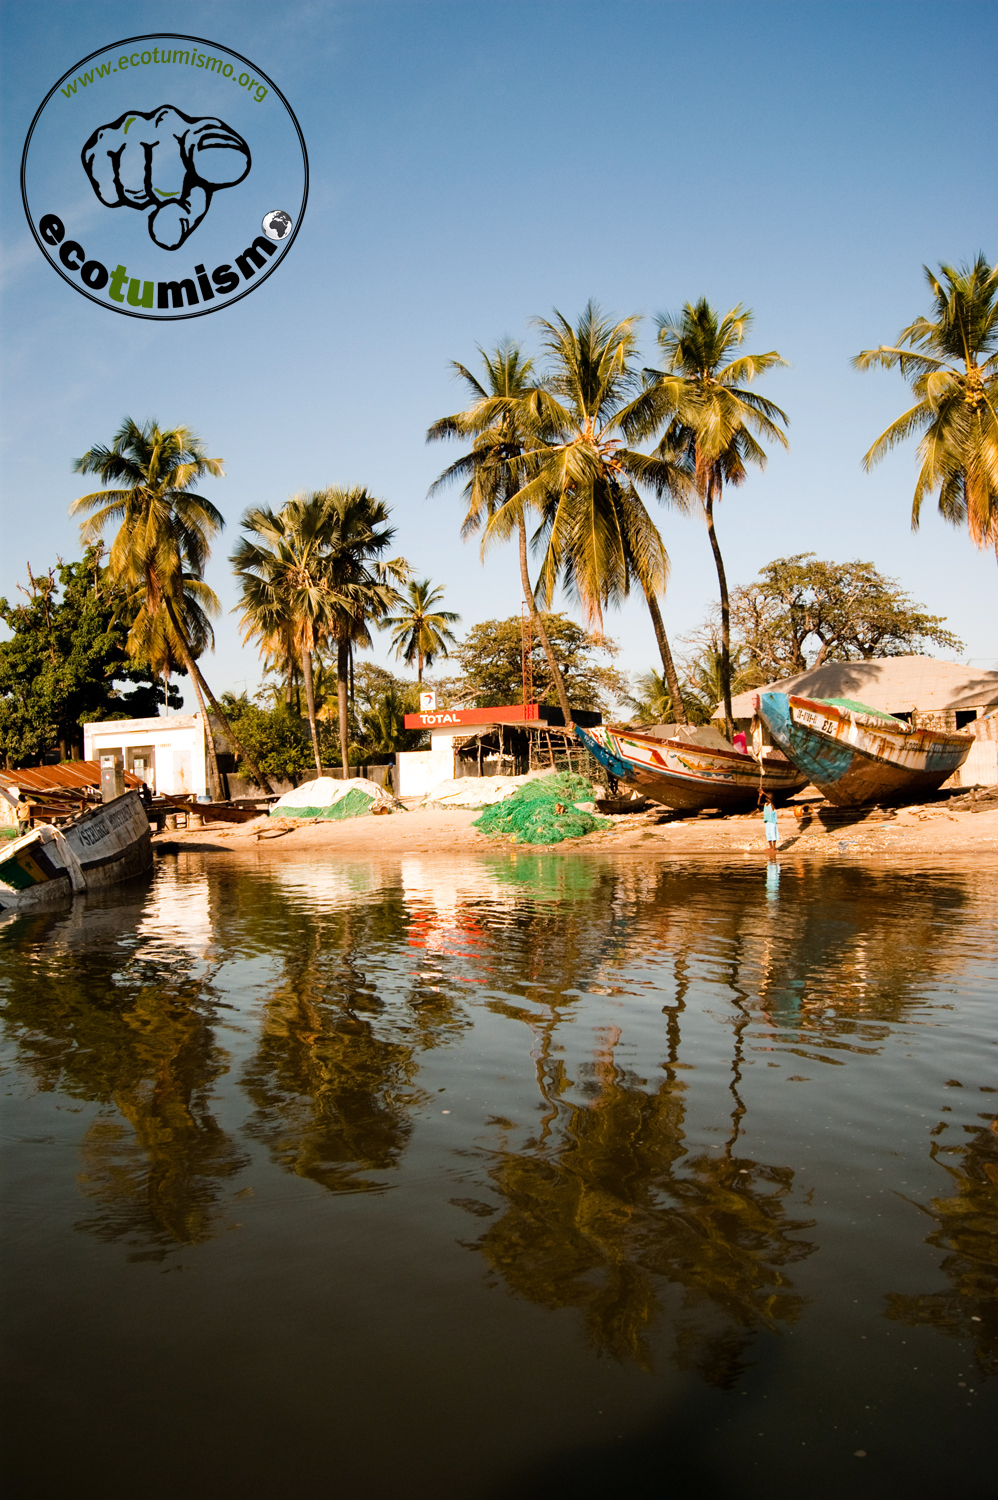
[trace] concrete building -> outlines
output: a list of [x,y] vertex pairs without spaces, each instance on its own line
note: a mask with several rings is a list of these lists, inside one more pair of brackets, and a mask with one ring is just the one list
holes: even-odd
[[145,782],[154,793],[207,795],[207,775],[204,726],[201,714],[111,721],[84,724],[84,758],[98,761],[101,754],[116,751],[122,754],[126,772],[131,772]]
[[[530,761],[529,737],[547,729],[557,730],[564,723],[560,709],[533,703],[483,708],[446,710],[431,708],[405,716],[405,728],[429,730],[430,749],[397,753],[396,760],[395,795],[406,799],[424,796],[442,783],[457,778],[481,775],[514,775],[526,770]],[[576,711],[575,718],[584,727],[600,724],[601,717],[598,713]],[[468,740],[475,740],[478,753],[468,753]]]
[[[821,700],[844,698],[857,700],[921,728],[964,731],[974,734],[976,742],[965,764],[948,785],[988,785],[998,783],[998,674],[915,654],[861,661],[830,662],[802,674],[737,695],[732,701],[733,716],[740,727],[747,728],[753,718],[753,696],[756,691],[780,691]],[[723,707],[717,708],[714,719],[723,719]]]

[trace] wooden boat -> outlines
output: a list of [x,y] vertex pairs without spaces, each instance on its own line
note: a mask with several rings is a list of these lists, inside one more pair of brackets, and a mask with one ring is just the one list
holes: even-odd
[[204,823],[216,822],[241,823],[250,821],[269,811],[270,803],[240,802],[231,801],[218,803],[200,803],[192,810],[201,815]]
[[938,789],[965,761],[974,742],[973,734],[913,728],[903,721],[847,700],[815,700],[779,692],[764,692],[757,695],[757,712],[775,744],[832,804],[845,807],[877,802],[903,802]]
[[83,812],[60,828],[45,823],[0,849],[0,914],[36,910],[59,904],[72,896],[129,879],[148,871],[152,861],[150,826],[140,794],[132,789],[116,799]]
[[783,801],[803,787],[807,780],[779,751],[771,751],[760,758],[734,750],[717,730],[709,726],[656,725],[635,729],[618,724],[586,729],[575,728],[577,739],[614,778],[660,804],[687,811],[714,808],[730,811],[755,807],[761,791]]

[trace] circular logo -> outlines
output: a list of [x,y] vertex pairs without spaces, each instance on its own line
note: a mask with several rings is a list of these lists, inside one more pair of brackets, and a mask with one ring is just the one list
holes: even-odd
[[198,38],[162,33],[118,41],[90,55],[61,78],[42,102],[29,129],[22,158],[21,185],[26,215],[39,248],[59,275],[84,296],[113,312],[160,321],[203,316],[247,296],[279,267],[300,227],[308,198],[308,160],[301,129],[288,102],[268,76],[230,48]]

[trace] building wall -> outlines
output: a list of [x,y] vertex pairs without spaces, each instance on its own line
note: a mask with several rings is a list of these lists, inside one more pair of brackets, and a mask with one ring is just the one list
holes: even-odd
[[170,795],[207,795],[207,774],[204,729],[200,714],[139,720],[117,720],[84,725],[84,758],[99,759],[101,753],[116,749],[122,752],[127,770],[134,770],[136,757],[144,760],[142,775],[154,792]]

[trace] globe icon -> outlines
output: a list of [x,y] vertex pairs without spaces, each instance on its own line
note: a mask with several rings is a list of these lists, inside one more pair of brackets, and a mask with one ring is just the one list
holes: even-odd
[[262,222],[262,228],[269,239],[278,240],[286,238],[292,227],[292,220],[289,214],[283,210],[273,210],[264,215]]

